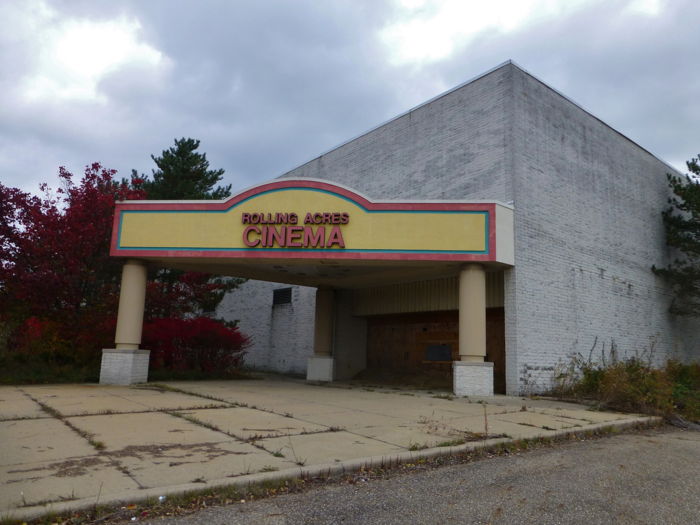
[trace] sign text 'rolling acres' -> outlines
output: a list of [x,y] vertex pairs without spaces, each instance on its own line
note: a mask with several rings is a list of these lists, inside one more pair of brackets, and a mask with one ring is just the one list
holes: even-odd
[[247,226],[243,233],[243,242],[249,247],[275,248],[275,246],[283,248],[345,248],[342,232],[339,225],[349,223],[349,213],[333,213],[307,213],[303,221],[304,226],[298,225],[299,217],[296,213],[243,213],[241,217],[242,223]]

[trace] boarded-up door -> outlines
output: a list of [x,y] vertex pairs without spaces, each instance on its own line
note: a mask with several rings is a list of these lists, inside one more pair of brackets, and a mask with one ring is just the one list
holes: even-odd
[[[429,312],[368,317],[367,369],[373,370],[441,370],[448,374],[452,373],[451,363],[433,363],[424,361],[428,345],[450,345],[453,360],[459,360],[459,344],[458,311]],[[496,393],[505,393],[505,343],[504,308],[487,308],[486,313],[487,361],[494,362],[494,389]]]

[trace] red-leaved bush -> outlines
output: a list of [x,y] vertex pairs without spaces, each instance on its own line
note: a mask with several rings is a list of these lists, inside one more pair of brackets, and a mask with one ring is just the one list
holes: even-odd
[[241,334],[237,327],[229,327],[219,321],[205,317],[195,317],[190,319],[168,318],[155,318],[144,324],[141,347],[151,350],[150,366],[154,369],[163,368],[176,371],[197,370],[207,373],[218,372],[236,375],[242,367],[246,348],[250,347],[250,338]]
[[[97,372],[102,348],[113,348],[123,260],[110,256],[109,251],[116,201],[147,198],[141,180],[132,178],[131,183],[115,181],[116,172],[96,163],[87,167],[82,178],[74,182],[74,176],[62,167],[58,172],[62,187],[54,192],[42,184],[43,198],[0,184],[0,383],[10,374],[17,363],[35,363],[39,372],[28,381],[42,381],[42,377],[56,378],[43,372],[56,370],[62,365]],[[206,373],[238,371],[249,340],[237,330],[209,318],[195,318],[203,312],[213,309],[227,291],[236,287],[236,282],[213,278],[208,274],[151,268],[147,288],[144,339],[140,347],[153,350],[152,361],[154,366],[178,371],[199,370]]]
[[0,184],[0,323],[10,330],[8,346],[13,353],[41,355],[49,362],[55,360],[85,362],[97,358],[101,349],[112,345],[122,261],[108,256],[116,200],[145,198],[145,192],[114,180],[115,171],[103,168],[98,162],[87,167],[79,183],[74,183],[72,174],[63,168],[58,171],[62,186],[53,194],[46,185],[41,185],[46,195],[42,198]]

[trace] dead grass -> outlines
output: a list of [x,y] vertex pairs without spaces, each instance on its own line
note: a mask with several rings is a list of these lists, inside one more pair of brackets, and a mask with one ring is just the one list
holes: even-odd
[[648,414],[670,418],[677,416],[694,421],[700,420],[700,362],[685,364],[671,358],[660,366],[654,366],[654,350],[657,340],[651,337],[649,347],[631,357],[621,357],[613,340],[607,348],[604,343],[599,354],[595,351],[597,347],[597,339],[587,358],[578,353],[568,364],[558,367],[553,378],[552,394],[561,399],[574,399],[580,402],[594,403],[592,409]]

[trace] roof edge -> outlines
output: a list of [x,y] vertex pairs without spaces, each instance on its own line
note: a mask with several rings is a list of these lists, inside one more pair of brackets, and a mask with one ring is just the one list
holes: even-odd
[[[663,159],[662,159],[623,133],[616,129],[592,112],[562,92],[547,83],[512,60],[506,61],[541,84],[548,89],[555,93],[580,109],[608,128],[647,153],[676,173],[676,174],[683,175],[682,173]],[[507,63],[505,63],[497,67],[501,67]]]
[[653,157],[675,173],[683,176],[683,174],[667,162],[654,154],[626,135],[611,126],[592,112],[557,89],[553,87],[511,59],[509,59],[494,67],[433,97],[428,100],[370,128],[363,132],[348,139],[297,165],[274,177],[274,179],[282,178],[301,167],[314,161],[380,128],[405,116],[482,78],[496,71],[509,65],[512,65],[544,86],[580,109],[619,135],[644,151]]
[[303,162],[275,177],[276,178],[281,178],[295,170],[340,148],[382,127],[407,115],[443,97],[500,69],[510,64],[514,65],[526,73],[528,72],[509,59],[494,67],[442,93],[387,120],[382,122],[351,138]]

